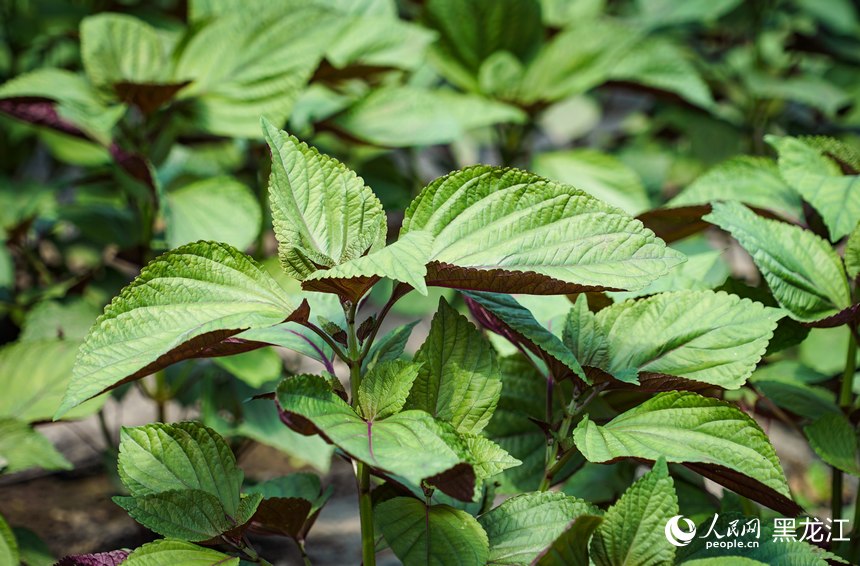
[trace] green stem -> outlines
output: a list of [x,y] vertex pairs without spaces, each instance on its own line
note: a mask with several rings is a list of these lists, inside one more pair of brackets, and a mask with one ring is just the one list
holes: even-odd
[[552,441],[545,466],[545,473],[538,488],[539,491],[547,491],[552,485],[553,479],[564,467],[576,451],[572,449],[565,452],[559,456],[560,440],[568,437],[575,418],[580,414],[601,391],[603,387],[597,387],[590,392],[584,398],[575,396],[565,410],[565,415],[560,424],[558,434],[559,442]]
[[[373,514],[370,490],[370,470],[363,462],[355,461],[355,470],[358,488],[361,531],[361,541],[363,566],[375,566],[375,552]],[[345,310],[347,329],[348,361],[350,372],[351,403],[354,407],[358,401],[358,394],[361,378],[362,355],[356,334],[356,303],[350,303]]]
[[[851,326],[845,369],[840,382],[839,405],[844,410],[849,410],[853,402],[853,381],[856,370],[857,342],[855,335],[855,329]],[[843,472],[833,466],[832,471],[831,494],[831,515],[833,519],[841,519],[843,511],[842,501],[843,489]]]
[[303,559],[304,566],[312,566],[312,562],[307,554],[304,542],[303,540],[299,539],[297,543]]

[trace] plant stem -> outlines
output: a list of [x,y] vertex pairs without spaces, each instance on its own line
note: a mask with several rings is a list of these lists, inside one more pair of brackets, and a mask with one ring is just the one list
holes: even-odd
[[[840,382],[839,405],[845,411],[849,410],[853,401],[853,382],[856,369],[857,343],[855,336],[855,330],[851,326],[845,369]],[[833,466],[832,470],[831,497],[831,515],[832,519],[841,519],[843,510],[842,502],[843,488],[843,472]]]
[[370,476],[369,469],[363,462],[356,462],[356,472],[358,481],[361,534],[362,560],[363,566],[375,566],[375,555],[374,532],[372,504],[370,490]]
[[302,556],[304,565],[307,566],[312,566],[312,562],[307,554],[304,541],[300,539],[296,541]]
[[[375,566],[375,550],[373,516],[372,504],[370,490],[370,474],[369,469],[363,462],[355,461],[355,469],[358,491],[361,532],[362,561],[364,566]],[[360,350],[356,333],[355,319],[357,307],[356,303],[350,303],[345,310],[347,329],[348,361],[350,372],[351,403],[354,407],[358,401],[358,391],[361,379],[362,354]]]
[[558,434],[558,442],[553,441],[549,451],[545,467],[545,473],[538,488],[539,491],[546,491],[552,486],[552,482],[556,474],[558,474],[576,452],[575,450],[571,449],[559,456],[559,452],[561,439],[567,438],[574,420],[602,390],[602,387],[596,387],[584,397],[574,397],[568,406],[565,411],[565,415],[560,424]]

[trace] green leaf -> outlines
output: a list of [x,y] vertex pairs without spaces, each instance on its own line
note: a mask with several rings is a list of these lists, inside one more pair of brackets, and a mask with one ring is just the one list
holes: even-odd
[[492,477],[508,469],[521,465],[521,461],[513,457],[506,451],[486,437],[475,434],[465,434],[461,435],[471,455],[471,461],[475,470],[476,477],[481,480]]
[[310,3],[280,2],[257,2],[253,7],[244,3],[231,10],[228,3],[218,17],[208,22],[183,45],[177,57],[175,77],[192,82],[180,94],[180,98],[189,99],[195,126],[213,134],[243,138],[260,138],[259,122],[261,115],[277,124],[283,124],[289,116],[295,102],[318,65],[324,53],[342,30],[346,20],[334,12]]
[[735,200],[757,208],[770,210],[788,219],[800,219],[803,215],[800,195],[789,186],[782,178],[777,164],[770,158],[745,156],[731,158],[713,167],[695,180],[666,205],[674,207],[708,204],[715,201]]
[[682,562],[686,566],[768,566],[768,564],[760,561],[738,556],[731,557],[704,558]]
[[847,273],[850,278],[855,279],[860,275],[860,224],[859,222],[850,235],[846,244],[844,254],[844,261]]
[[279,254],[283,265],[290,274],[302,281],[318,269],[332,267],[360,257],[370,249],[375,249],[385,244],[386,220],[380,201],[355,173],[333,158],[329,157],[264,121],[264,131],[272,152],[272,171],[269,182],[269,191],[275,232],[279,242]]
[[841,108],[850,105],[852,98],[850,94],[823,76],[810,73],[786,78],[772,75],[768,73],[758,72],[746,69],[743,78],[747,90],[751,96],[760,99],[780,100],[797,104],[802,104],[818,111],[830,119],[834,119],[837,113]]
[[590,566],[588,551],[588,544],[592,534],[602,521],[601,517],[594,515],[581,515],[573,519],[564,532],[547,548],[540,554],[532,564],[536,566]]
[[254,528],[268,533],[279,534],[299,540],[305,537],[315,521],[319,512],[333,493],[331,485],[324,493],[321,489],[319,477],[309,473],[295,473],[274,479],[246,488],[247,493],[262,495],[264,498],[253,517]]
[[131,517],[147,528],[163,536],[183,539],[194,542],[202,542],[218,537],[222,534],[242,526],[250,520],[262,498],[259,494],[241,499],[235,515],[228,516],[218,499],[209,493],[194,489],[173,490],[136,497],[114,497],[113,501],[128,512]]
[[138,83],[162,83],[169,77],[170,69],[164,64],[170,61],[169,52],[170,46],[166,36],[137,18],[122,14],[104,13],[85,18],[81,24],[81,53],[84,69],[91,82],[96,86],[111,89],[119,82]]
[[[12,530],[17,540],[19,553],[21,558],[21,562],[27,566],[53,566],[56,562],[56,558],[45,542],[36,533],[29,529],[21,527],[15,527]],[[0,556],[2,556],[2,551],[0,551]]]
[[207,494],[231,517],[237,517],[240,505],[240,491],[244,474],[237,466],[232,452],[223,438],[211,429],[194,421],[169,425],[157,423],[135,428],[122,427],[118,461],[118,471],[120,479],[134,498],[183,490],[192,490]]
[[608,337],[604,328],[597,318],[595,314],[590,311],[586,294],[580,294],[566,319],[562,336],[564,344],[582,365],[604,369],[617,380],[629,383],[638,384],[638,369],[625,366],[615,369],[610,369],[612,366],[609,354],[610,348]]
[[435,60],[445,76],[460,86],[467,88],[474,87],[476,78],[483,62],[496,52],[504,51],[521,61],[527,60],[539,46],[543,35],[539,3],[529,0],[431,0],[425,6],[425,17],[428,25],[439,32],[439,41],[434,45]]
[[279,450],[289,457],[290,463],[296,467],[308,465],[323,473],[328,473],[334,448],[318,436],[304,436],[285,426],[281,421],[275,404],[268,400],[254,400],[254,406],[245,411],[242,420],[233,432]]
[[425,62],[427,47],[436,39],[436,34],[419,25],[399,19],[396,15],[363,15],[353,18],[347,28],[326,51],[326,59],[336,68],[341,69],[356,64],[369,66],[390,67],[413,70]]
[[271,348],[262,348],[230,356],[219,357],[213,358],[213,362],[250,386],[256,388],[261,387],[265,384],[281,377],[283,370],[283,361],[275,350]]
[[607,295],[617,303],[631,298],[644,297],[668,291],[714,289],[724,284],[729,274],[729,267],[726,261],[722,258],[723,252],[716,250],[710,250],[698,253],[687,252],[687,261],[673,269],[644,288],[636,291],[608,292]]
[[478,305],[482,310],[481,315],[487,320],[487,313],[496,320],[488,319],[488,325],[493,331],[517,342],[543,360],[551,370],[558,380],[572,372],[588,383],[584,372],[576,358],[558,337],[541,325],[528,310],[523,307],[511,296],[499,293],[463,292],[464,296]]
[[661,37],[649,37],[639,42],[622,56],[611,69],[609,75],[613,79],[637,83],[663,91],[676,94],[690,103],[705,109],[711,108],[714,104],[709,88],[689,59],[693,58],[680,45]]
[[7,564],[11,566],[18,565],[20,561],[18,545],[14,534],[2,515],[0,515],[0,563]]
[[[68,384],[79,343],[56,340],[39,340],[10,344],[0,349],[0,367],[4,368],[2,378],[4,394],[0,399],[0,418],[11,418],[26,422],[34,422],[50,420],[61,400]],[[67,417],[81,417],[96,412],[105,400],[101,399],[84,405],[68,414]]]
[[782,312],[734,295],[706,290],[702,291],[680,291],[663,293],[641,300],[617,303],[600,311],[594,318],[606,337],[608,368],[612,374],[623,374],[631,369],[641,372],[677,376],[730,389],[737,389],[746,382],[764,353]]
[[579,423],[573,433],[573,440],[585,458],[592,462],[605,462],[619,458],[638,458],[652,460],[664,457],[667,462],[682,463],[701,474],[738,492],[784,513],[796,513],[800,509],[792,501],[780,463],[766,435],[754,420],[731,404],[693,393],[677,391],[662,393],[627,411],[601,427],[586,417]]
[[421,368],[420,364],[404,361],[395,360],[379,363],[363,377],[358,390],[358,402],[357,409],[359,414],[368,421],[374,421],[386,418],[399,412],[403,409],[412,386]]
[[860,174],[844,175],[838,163],[829,157],[826,152],[797,138],[769,136],[765,138],[779,153],[779,169],[786,182],[799,192],[803,199],[811,204],[821,215],[834,242],[851,232],[860,220]]
[[30,427],[26,423],[12,419],[0,418],[0,473],[13,473],[37,467],[47,470],[67,470],[72,469],[72,465],[53,445],[48,439]]
[[814,420],[827,413],[839,411],[834,392],[814,384],[828,379],[828,376],[820,374],[796,361],[788,360],[781,360],[761,367],[754,372],[749,382],[767,398],[781,408],[802,417]]
[[234,179],[229,177],[217,177],[194,182],[167,193],[166,221],[167,225],[167,240],[170,247],[176,247],[199,240],[212,240],[224,242],[240,249],[244,249],[254,242],[260,230],[262,215],[259,203],[248,187]]
[[517,356],[501,358],[499,364],[503,386],[497,408],[485,432],[496,443],[513,457],[522,462],[520,466],[508,470],[498,478],[501,484],[500,490],[504,493],[517,493],[536,489],[544,474],[546,450],[546,434],[535,422],[545,420],[546,381],[523,356]]
[[426,340],[415,354],[415,361],[422,364],[412,388],[406,407],[425,411],[437,418],[449,422],[460,432],[479,433],[489,422],[498,401],[502,387],[495,352],[486,339],[474,325],[441,298],[438,309],[432,320],[430,330]]
[[394,360],[398,359],[403,354],[408,340],[413,329],[420,321],[414,321],[414,322],[398,327],[381,337],[375,340],[363,363],[362,371],[367,372],[376,365],[385,361]]
[[811,447],[818,456],[828,464],[838,469],[856,476],[860,476],[860,464],[858,464],[858,438],[854,425],[840,412],[824,414],[811,424],[803,428]]
[[[289,318],[295,309],[286,291],[251,258],[225,244],[198,242],[171,251],[150,262],[136,279],[114,299],[90,331],[79,352],[69,387],[55,419],[84,401],[122,383],[142,377],[183,359],[207,355],[225,339],[248,329],[272,326]],[[219,347],[219,354],[237,353],[253,348],[240,342]]]
[[611,70],[631,48],[635,46],[642,34],[638,29],[607,18],[597,19],[587,17],[577,19],[543,45],[540,50],[524,69],[511,73],[509,69],[505,74],[512,75],[495,82],[504,88],[494,90],[493,94],[505,100],[514,100],[523,105],[529,106],[541,102],[553,102],[576,95],[582,94],[606,81]]
[[581,515],[601,515],[598,509],[585,501],[554,492],[528,493],[513,497],[479,518],[479,522],[486,532],[490,543],[489,565],[514,565],[529,564],[564,532],[571,521]]
[[639,11],[639,15],[649,26],[660,27],[695,22],[711,23],[732,10],[740,4],[742,0],[690,0],[680,3],[669,0],[637,0],[636,5]]
[[657,566],[673,563],[676,549],[670,544],[663,532],[666,524],[671,518],[679,514],[677,495],[665,461],[659,458],[650,472],[635,482],[605,514],[591,541],[591,556],[597,566],[621,566],[632,564],[639,566]]
[[384,277],[408,284],[424,296],[428,295],[425,282],[426,270],[432,244],[432,238],[428,233],[418,231],[410,233],[393,243],[367,255],[356,258],[328,269],[322,269],[315,271],[306,277],[303,285],[304,289],[326,292],[332,292],[356,300],[364,295],[380,278]]
[[499,123],[522,123],[526,115],[518,108],[480,96],[439,89],[432,90],[410,86],[394,86],[376,89],[333,120],[335,124],[356,138],[384,147],[400,147],[423,146],[448,143],[461,139],[471,130]]
[[288,418],[296,417],[301,420],[296,426],[301,426],[302,421],[308,421],[332,443],[350,456],[366,463],[383,473],[401,476],[414,485],[421,485],[422,481],[436,482],[438,487],[450,495],[471,500],[474,487],[450,493],[451,488],[443,482],[446,478],[433,478],[457,465],[466,463],[467,450],[462,441],[447,432],[427,413],[415,410],[405,411],[386,418],[370,422],[364,420],[344,401],[334,393],[324,378],[310,375],[301,375],[285,379],[278,388],[277,399]]
[[833,316],[851,305],[850,292],[841,260],[828,243],[812,233],[799,227],[772,220],[761,218],[739,203],[715,203],[711,214],[707,215],[704,219],[730,232],[750,254],[767,282],[775,298],[791,317],[802,322],[813,322]]
[[557,294],[589,290],[638,288],[646,285],[683,260],[683,255],[669,249],[638,221],[574,188],[547,180],[524,171],[475,165],[441,177],[423,189],[406,211],[400,236],[423,229],[434,236],[428,274],[429,285],[503,292],[528,292],[534,294]]
[[487,535],[476,519],[464,511],[445,505],[427,506],[416,498],[398,497],[383,502],[376,506],[375,513],[382,534],[398,558],[407,566],[435,565],[483,566],[489,556]]
[[828,413],[837,412],[839,408],[835,401],[834,393],[822,387],[815,387],[795,380],[790,377],[775,376],[768,378],[750,380],[757,389],[769,400],[782,409],[809,419],[816,419]]
[[178,540],[164,539],[146,544],[132,552],[124,562],[122,566],[162,566],[166,564],[171,564],[185,566],[239,566],[240,561],[239,557],[232,557],[212,549],[204,548],[188,542]]
[[82,341],[86,336],[90,328],[100,314],[100,309],[83,300],[77,300],[66,302],[47,300],[39,303],[30,310],[24,320],[21,334],[19,338],[20,342],[59,339],[70,341]]
[[637,173],[614,156],[591,149],[575,149],[537,154],[534,158],[532,165],[534,171],[542,176],[576,187],[632,215],[638,214],[649,208],[649,201],[647,193]]
[[97,90],[83,75],[61,69],[41,68],[18,76],[0,86],[0,99],[15,98],[44,98],[55,102],[54,108],[60,117],[67,120],[79,128],[93,139],[103,144],[108,144],[111,138],[111,130],[125,112],[126,108],[122,105],[109,106]]

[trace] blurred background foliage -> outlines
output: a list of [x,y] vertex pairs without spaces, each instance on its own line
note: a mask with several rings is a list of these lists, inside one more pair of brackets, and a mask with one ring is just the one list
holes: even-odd
[[[0,345],[5,395],[26,397],[38,386],[49,401],[0,408],[0,422],[44,448],[37,465],[53,469],[69,465],[28,427],[49,419],[66,384],[76,347],[105,304],[157,253],[200,238],[228,242],[273,265],[274,245],[266,197],[269,157],[260,129],[260,115],[356,169],[383,202],[395,231],[405,206],[429,180],[474,162],[518,166],[576,186],[636,216],[691,257],[689,263],[644,291],[721,287],[761,300],[756,278],[701,235],[700,206],[718,198],[736,198],[820,228],[820,221],[782,181],[765,135],[830,135],[854,144],[860,129],[860,32],[857,7],[849,0],[283,0],[0,0]],[[271,348],[213,361],[183,363],[141,385],[140,391],[162,409],[170,400],[199,407],[204,422],[227,434],[266,442],[326,471],[332,450],[315,438],[298,437],[280,424],[271,404],[242,403],[281,377],[283,358]],[[801,414],[834,404],[832,392],[815,385],[842,369],[843,330],[809,330],[785,325],[781,336],[795,347],[778,360],[784,371],[757,374],[740,395],[754,405],[762,390],[781,408]],[[280,345],[328,362],[325,343],[297,327]],[[405,321],[422,317],[436,302],[405,300],[396,306]],[[551,300],[526,303],[541,321],[559,312]],[[591,468],[565,488],[573,493],[592,485]],[[338,308],[320,299],[313,312],[336,321]],[[0,442],[8,472],[31,466],[31,461],[15,464]],[[804,487],[799,494],[813,502],[827,496]],[[100,403],[83,406],[72,418],[98,412]],[[298,293],[298,282],[283,281]]]

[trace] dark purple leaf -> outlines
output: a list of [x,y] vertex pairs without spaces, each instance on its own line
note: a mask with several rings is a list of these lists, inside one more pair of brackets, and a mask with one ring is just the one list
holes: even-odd
[[71,555],[63,558],[54,566],[119,566],[128,556],[130,552],[123,550],[116,550],[108,552],[79,555]]

